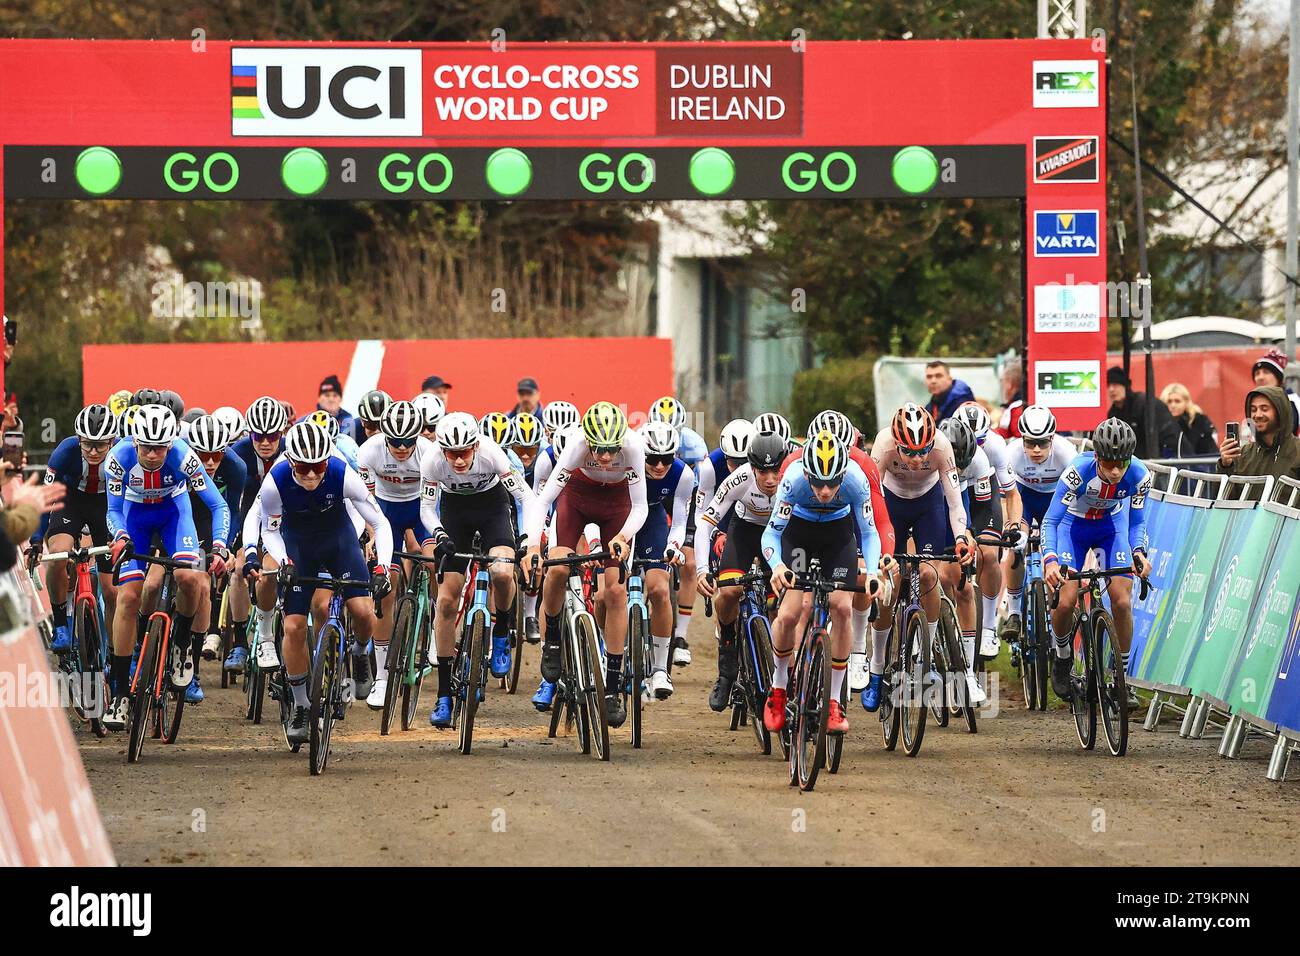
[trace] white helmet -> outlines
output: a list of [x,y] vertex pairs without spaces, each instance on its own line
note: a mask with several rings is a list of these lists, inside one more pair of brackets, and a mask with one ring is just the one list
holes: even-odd
[[137,409],[132,422],[132,437],[138,442],[151,445],[170,445],[178,435],[179,431],[176,418],[169,408],[161,405],[144,405]]
[[248,430],[244,415],[237,409],[231,406],[223,406],[213,411],[212,416],[228,426],[232,442],[236,441],[244,435]]
[[477,446],[480,436],[478,424],[470,414],[463,412],[456,412],[448,415],[438,422],[436,433],[437,439],[442,448],[448,450],[462,450]]
[[790,424],[783,416],[772,412],[767,412],[760,415],[752,421],[757,435],[768,434],[777,434],[788,447],[790,443],[792,431]]
[[252,432],[260,434],[269,434],[282,432],[288,424],[288,417],[283,405],[278,400],[268,396],[264,396],[256,400],[249,408],[246,417],[247,428]]
[[395,401],[390,404],[384,412],[380,422],[381,431],[386,439],[399,440],[410,440],[419,436],[424,429],[424,421],[422,415],[410,401]]
[[232,441],[229,425],[214,416],[201,416],[190,423],[188,442],[195,451],[211,454],[225,451]]
[[96,403],[84,407],[75,418],[74,429],[78,438],[93,442],[110,441],[116,437],[117,419],[106,405]]
[[422,393],[412,398],[411,403],[421,416],[424,430],[435,428],[443,418],[446,413],[446,407],[443,399],[432,393]]
[[545,406],[542,413],[543,426],[549,433],[556,434],[579,422],[581,416],[577,407],[568,401],[552,401]]
[[575,435],[580,434],[580,429],[575,425],[558,431],[553,435],[552,446],[557,457],[563,453],[566,446],[570,439]]
[[638,430],[644,441],[646,455],[668,456],[676,455],[680,448],[680,433],[666,422],[648,421]]
[[818,413],[808,425],[808,437],[814,436],[822,431],[829,431],[847,447],[852,447],[856,445],[858,434],[856,429],[848,418],[841,412],[831,409],[827,409]]
[[682,428],[687,423],[687,413],[682,403],[672,396],[665,396],[654,402],[649,410],[648,417],[650,421],[659,421],[666,422],[676,429]]
[[333,443],[324,427],[312,421],[304,421],[291,426],[285,437],[285,454],[292,461],[309,464],[324,461],[330,458],[333,452]]
[[958,408],[956,414],[964,418],[974,434],[979,444],[983,442],[991,427],[991,421],[989,415],[982,406],[975,402],[966,402]]
[[1057,428],[1056,419],[1050,409],[1041,405],[1036,404],[1028,406],[1024,409],[1018,421],[1017,427],[1022,437],[1035,440],[1050,439],[1055,435]]
[[736,418],[723,427],[720,437],[720,447],[727,458],[746,459],[750,443],[756,432],[754,426],[750,421]]

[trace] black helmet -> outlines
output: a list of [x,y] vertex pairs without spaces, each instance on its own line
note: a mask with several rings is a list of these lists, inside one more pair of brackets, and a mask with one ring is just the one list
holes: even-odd
[[186,423],[192,423],[199,418],[209,415],[204,408],[196,406],[186,410],[180,420]]
[[133,394],[129,404],[134,406],[153,405],[162,404],[162,393],[155,389],[147,387],[139,389]]
[[760,469],[769,469],[778,468],[786,456],[787,445],[785,440],[780,434],[773,432],[755,434],[750,442],[747,454],[748,461],[753,468]]
[[952,446],[957,470],[964,471],[970,464],[974,457],[977,446],[975,434],[967,422],[962,417],[954,416],[944,420],[939,426],[939,431],[947,437]]
[[185,410],[185,405],[183,399],[177,392],[170,390],[163,390],[161,394],[160,404],[172,411],[174,417],[179,421],[181,420]]
[[388,393],[379,389],[375,389],[368,392],[363,396],[358,408],[358,416],[363,422],[377,426],[382,422],[384,414],[393,401]]
[[1120,419],[1112,417],[1102,422],[1093,433],[1092,440],[1095,458],[1110,461],[1123,461],[1132,457],[1136,447],[1136,434],[1130,425]]

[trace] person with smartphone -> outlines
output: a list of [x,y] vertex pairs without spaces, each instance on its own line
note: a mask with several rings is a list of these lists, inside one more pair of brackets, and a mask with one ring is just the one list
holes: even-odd
[[1238,476],[1266,476],[1300,478],[1300,440],[1294,433],[1293,407],[1282,388],[1275,386],[1262,386],[1247,392],[1245,407],[1247,417],[1254,430],[1253,440],[1242,441],[1239,423],[1231,422],[1225,426],[1225,436],[1219,447],[1220,456],[1216,469],[1221,473]]

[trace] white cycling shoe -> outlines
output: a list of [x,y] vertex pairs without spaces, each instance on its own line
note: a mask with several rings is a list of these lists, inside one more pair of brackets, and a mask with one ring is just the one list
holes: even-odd
[[205,660],[215,660],[221,648],[221,638],[219,634],[211,633],[205,635],[202,650],[202,655]]
[[685,666],[690,664],[692,660],[691,652],[689,646],[683,642],[675,644],[673,651],[673,666]]
[[995,629],[988,627],[984,627],[981,632],[980,655],[986,658],[994,658],[1000,653],[1001,642]]
[[651,674],[646,686],[646,695],[656,700],[665,700],[672,695],[674,688],[669,674],[663,670],[656,670]]
[[194,676],[194,664],[188,646],[182,647],[178,645],[174,645],[171,650],[172,661],[171,674],[171,680],[173,687],[178,689],[188,687]]
[[380,675],[374,680],[373,685],[366,699],[367,706],[372,710],[382,710],[385,702],[386,692],[388,680],[386,675]]
[[847,669],[850,689],[851,693],[858,694],[868,686],[870,678],[869,657],[866,653],[851,653]]
[[264,670],[271,670],[279,667],[280,663],[274,642],[270,640],[259,640],[257,644],[257,651],[256,656],[258,667]]
[[967,692],[970,703],[977,705],[984,703],[987,699],[987,694],[979,684],[978,679],[973,670],[967,669],[965,673]]

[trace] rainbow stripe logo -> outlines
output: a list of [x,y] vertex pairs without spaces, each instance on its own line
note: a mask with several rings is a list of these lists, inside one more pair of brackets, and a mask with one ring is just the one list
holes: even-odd
[[231,65],[232,83],[231,94],[233,119],[260,119],[264,118],[259,106],[257,83],[257,67],[253,65]]

